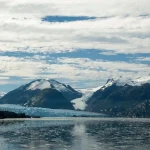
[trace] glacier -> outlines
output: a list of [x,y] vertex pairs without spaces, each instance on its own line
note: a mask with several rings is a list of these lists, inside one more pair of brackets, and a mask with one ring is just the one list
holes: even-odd
[[72,103],[75,110],[85,110],[85,109],[87,105],[86,103],[88,100],[93,94],[95,92],[101,88],[102,87],[96,87],[98,88],[84,89],[75,89],[82,93],[82,96],[83,97],[74,99],[70,102]]
[[28,116],[33,117],[104,117],[107,115],[100,113],[96,113],[81,111],[70,110],[56,109],[41,108],[37,107],[24,107],[19,105],[7,104],[1,104],[0,107],[0,111],[6,111],[13,112],[19,114],[23,113]]

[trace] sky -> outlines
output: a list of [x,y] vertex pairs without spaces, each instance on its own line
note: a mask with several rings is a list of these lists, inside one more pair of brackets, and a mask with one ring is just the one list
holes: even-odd
[[8,92],[16,88],[33,80],[41,78],[52,79],[68,84],[75,88],[92,88],[103,85],[106,82],[108,78],[113,78],[121,76],[130,78],[146,76],[150,74],[150,0],[90,0],[39,0],[0,0],[0,92]]

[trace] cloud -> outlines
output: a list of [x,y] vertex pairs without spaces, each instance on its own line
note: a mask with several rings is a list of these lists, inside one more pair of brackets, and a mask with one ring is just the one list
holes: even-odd
[[128,71],[133,72],[146,72],[147,75],[147,69],[150,68],[150,66],[146,64],[126,63],[128,62],[120,61],[116,61],[118,62],[113,61],[109,61],[99,60],[94,61],[89,59],[85,59],[75,58],[74,59],[70,58],[61,58],[57,60],[59,61],[57,62],[69,64],[73,66],[78,66],[80,69],[80,67],[84,69],[88,68],[88,69],[92,70],[92,69],[96,70],[101,71],[101,70],[106,71],[110,73],[111,76],[111,73],[113,77],[113,73],[117,71],[119,74],[119,70],[127,70],[124,72]]
[[146,61],[150,62],[150,57],[140,57],[135,60],[139,61]]
[[42,55],[41,59],[39,56],[35,55],[35,57],[20,58],[12,57],[1,56],[0,59],[0,66],[1,76],[6,77],[15,77],[13,76],[19,77],[23,79],[47,78],[68,79],[74,81],[81,81],[88,80],[93,82],[96,80],[103,80],[104,82],[109,78],[120,76],[119,75],[132,77],[134,74],[134,76],[147,75],[150,68],[147,64],[139,64],[123,62],[117,61],[119,62],[112,61],[98,60],[94,60],[96,61],[86,58],[65,58],[65,57],[54,59],[53,58],[49,61],[43,60],[44,58]]
[[[94,0],[90,1],[86,0],[79,1],[79,0],[35,0],[0,0],[0,76],[3,78],[20,77],[20,80],[25,80],[39,78],[56,78],[66,82],[71,81],[75,86],[81,81],[83,85],[95,85],[99,82],[102,83],[110,77],[115,76],[140,76],[148,74],[149,66],[149,58],[144,58],[144,55],[150,54],[150,30],[149,26],[150,22],[150,4],[149,0],[132,0],[128,1],[124,0]],[[82,51],[92,52],[89,54],[94,57],[92,61],[87,55],[82,58],[63,57],[62,58],[61,53],[76,52],[84,54]],[[120,55],[133,55],[132,59],[121,60]],[[60,58],[50,54],[60,53]],[[94,56],[93,51],[97,51],[98,56]],[[24,56],[17,57],[16,53],[22,54]],[[49,16],[48,20],[43,20],[43,18],[47,18]],[[111,60],[108,60],[108,56],[112,58]],[[13,79],[5,79],[8,80],[12,82]],[[32,57],[28,54],[32,54]],[[136,54],[141,54],[137,56]]]
[[[114,51],[114,53],[148,53],[150,45],[149,46],[150,40],[149,36],[150,28],[149,30],[150,19],[148,14],[150,14],[149,8],[150,4],[148,0],[141,1],[131,0],[132,1],[118,0],[107,1],[101,0],[95,0],[90,2],[86,0],[80,1],[66,1],[58,0],[57,2],[53,0],[51,1],[46,0],[42,1],[27,0],[25,1],[14,0],[14,1],[7,0],[1,2],[0,8],[3,7],[5,8],[0,9],[1,14],[0,17],[0,39],[1,47],[0,51],[25,51],[32,52],[36,51],[43,52],[55,52],[74,51],[78,49],[101,49]],[[42,17],[43,18],[50,15],[55,18],[57,14],[57,18],[58,22],[52,23],[42,21]],[[78,21],[74,22],[61,22],[63,16],[66,18],[77,18]],[[95,17],[97,19],[91,20],[78,19],[82,16],[87,16],[87,18],[91,16]]]
[[106,52],[100,52],[99,54],[103,55],[112,56],[117,54],[112,51],[104,51]]
[[109,1],[101,0],[94,0],[90,1],[84,0],[81,1],[77,0],[78,1],[72,0],[64,0],[66,1],[60,0],[56,0],[58,1],[53,0],[49,1],[50,0],[42,0],[44,1],[36,0],[37,1],[31,0],[25,0],[19,1],[21,0],[16,0],[10,1],[12,0],[6,0],[5,3],[8,4],[9,8],[10,8],[9,11],[15,13],[43,14],[60,15],[69,15],[71,14],[75,16],[76,15],[81,16],[99,16],[118,15],[122,15],[126,14],[126,15],[130,14],[135,15],[142,15],[149,14],[149,6],[150,8],[149,0],[139,0],[137,3],[137,0],[132,0],[128,1],[124,0],[113,0]]
[[[1,76],[0,75],[0,80],[6,80],[10,78],[9,77]],[[1,82],[2,81],[0,81],[0,82]]]

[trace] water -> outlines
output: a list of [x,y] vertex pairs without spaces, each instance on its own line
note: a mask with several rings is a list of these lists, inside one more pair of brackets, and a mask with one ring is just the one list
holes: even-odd
[[54,119],[50,118],[48,119],[44,119],[22,120],[12,120],[0,121],[0,149],[3,150],[47,150],[148,150],[150,147],[150,119],[115,119],[103,118],[99,119],[95,118],[96,119],[85,118],[87,119],[79,118],[60,118]]

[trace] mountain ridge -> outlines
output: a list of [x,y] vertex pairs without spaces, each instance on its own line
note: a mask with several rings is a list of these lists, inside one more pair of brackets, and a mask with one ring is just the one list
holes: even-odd
[[[106,113],[115,116],[119,116],[119,114],[123,116],[123,114],[132,114],[130,113],[133,108],[136,109],[137,107],[134,107],[140,103],[142,103],[147,100],[150,100],[150,78],[149,76],[147,77],[139,78],[133,79],[135,80],[122,78],[116,79],[109,79],[104,86],[95,92],[93,94],[89,99],[87,102],[87,106],[86,109],[87,111],[100,112]],[[132,113],[134,117],[136,114]],[[140,109],[138,107],[138,111],[138,113]],[[148,110],[144,110],[147,112],[148,112]],[[146,116],[147,116],[146,112],[145,115]],[[147,108],[149,107],[144,107]]]

